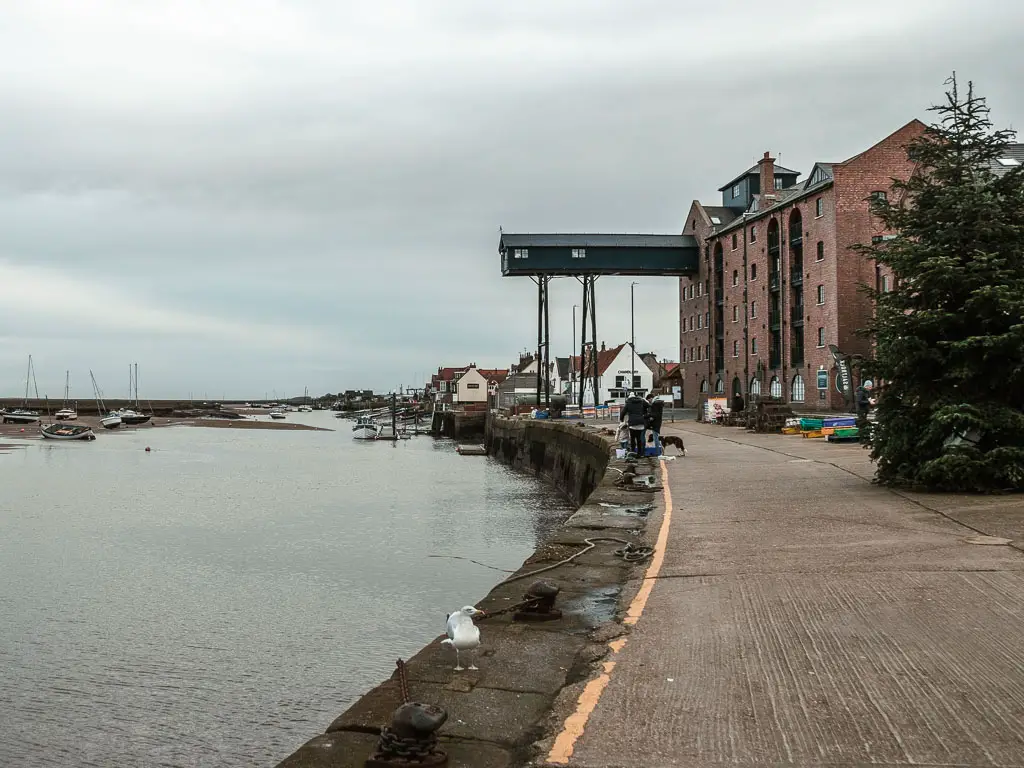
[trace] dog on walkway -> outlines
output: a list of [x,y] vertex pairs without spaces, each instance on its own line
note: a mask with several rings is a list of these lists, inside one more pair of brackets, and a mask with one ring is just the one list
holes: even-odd
[[661,435],[660,440],[664,449],[670,446],[675,446],[683,456],[687,455],[683,439],[681,437],[674,435]]

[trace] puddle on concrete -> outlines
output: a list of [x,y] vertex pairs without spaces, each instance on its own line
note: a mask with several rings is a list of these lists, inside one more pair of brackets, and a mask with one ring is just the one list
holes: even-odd
[[596,588],[583,595],[566,600],[562,606],[563,611],[580,615],[586,628],[591,628],[614,619],[617,610],[619,597],[621,593],[621,586],[616,585]]

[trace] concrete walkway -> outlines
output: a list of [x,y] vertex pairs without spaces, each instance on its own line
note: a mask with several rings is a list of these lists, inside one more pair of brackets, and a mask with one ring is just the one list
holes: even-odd
[[[662,561],[640,618],[620,650],[611,652],[601,683],[587,687],[548,761],[590,768],[653,768],[659,766],[843,765],[1024,766],[1024,499],[944,497],[897,494],[870,485],[871,467],[863,448],[795,437],[751,434],[736,428],[678,422],[665,431],[685,436],[689,457],[665,464],[673,505]],[[1011,544],[994,542],[982,534],[1016,540]]]

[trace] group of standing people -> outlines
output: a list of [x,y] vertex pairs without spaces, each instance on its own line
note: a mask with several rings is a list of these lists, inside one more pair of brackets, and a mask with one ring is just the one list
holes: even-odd
[[636,392],[632,392],[623,405],[620,411],[620,424],[627,428],[629,435],[629,450],[639,456],[643,456],[645,452],[647,429],[653,433],[653,440],[655,447],[660,447],[660,432],[662,428],[664,401],[655,399],[654,393],[649,393],[646,399]]

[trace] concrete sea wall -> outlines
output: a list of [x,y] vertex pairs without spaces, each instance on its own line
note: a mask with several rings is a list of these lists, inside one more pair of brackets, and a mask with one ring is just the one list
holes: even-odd
[[578,505],[582,504],[602,480],[607,469],[611,446],[610,439],[595,430],[583,427],[581,423],[538,420],[522,417],[490,417],[487,423],[484,440],[488,453],[517,468],[534,472],[552,483]]
[[[612,440],[594,428],[512,417],[489,419],[485,440],[493,455],[510,464],[538,474],[553,483],[582,505],[516,572],[475,604],[491,615],[479,621],[482,643],[475,660],[480,669],[455,672],[453,652],[440,644],[441,635],[405,663],[410,701],[443,707],[449,717],[439,731],[440,746],[448,755],[450,767],[513,768],[531,760],[544,740],[562,724],[552,708],[580,690],[607,651],[607,641],[625,632],[621,624],[624,586],[644,566],[627,562],[616,551],[628,543],[643,545],[648,509],[640,509],[656,499],[653,493],[623,490],[616,482],[624,462],[611,459]],[[403,701],[398,671],[391,678],[364,695],[314,738],[281,763],[279,768],[361,768],[377,746],[380,732]],[[521,601],[529,586],[541,578],[559,589],[555,604],[562,614],[556,621],[518,622],[512,613],[493,615]],[[617,539],[610,541],[586,542],[601,537]],[[557,566],[539,575],[534,573],[549,566]]]

